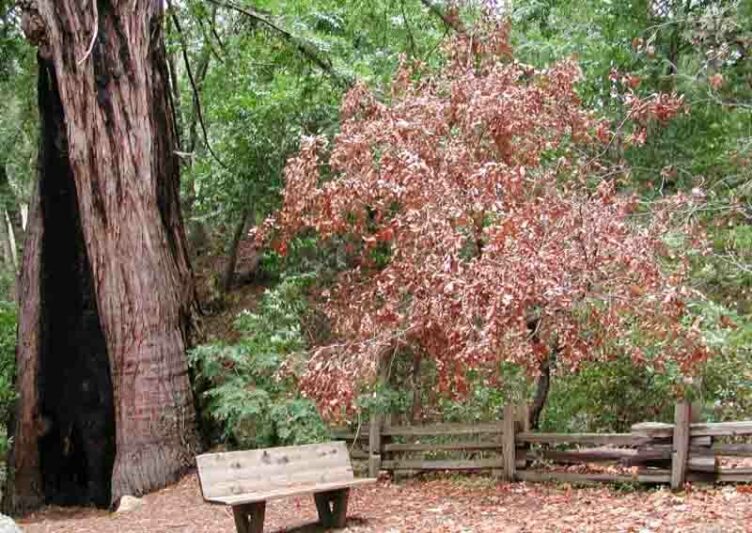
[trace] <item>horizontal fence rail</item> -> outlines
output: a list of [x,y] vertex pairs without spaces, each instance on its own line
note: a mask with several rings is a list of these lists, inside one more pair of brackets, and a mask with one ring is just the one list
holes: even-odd
[[[674,424],[647,422],[634,425],[629,433],[543,433],[529,430],[526,408],[507,406],[501,421],[465,424],[449,423],[418,425],[391,425],[375,414],[368,424],[356,428],[337,428],[332,430],[334,438],[349,441],[353,461],[367,464],[370,476],[377,476],[381,469],[397,474],[433,471],[488,471],[502,479],[535,482],[552,481],[589,484],[608,482],[666,484],[678,489],[686,482],[711,482],[752,483],[752,461],[747,465],[731,467],[726,464],[752,458],[752,442],[742,440],[752,438],[752,420],[714,423],[691,423],[691,408],[687,402],[677,404]],[[580,466],[584,471],[560,471],[564,468],[579,470]]]

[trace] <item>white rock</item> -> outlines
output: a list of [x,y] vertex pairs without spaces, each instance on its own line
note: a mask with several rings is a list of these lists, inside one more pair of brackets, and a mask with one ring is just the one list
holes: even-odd
[[116,511],[117,513],[128,512],[136,510],[140,508],[144,504],[141,498],[136,497],[128,495],[124,495],[126,496],[121,497],[119,504]]
[[9,517],[5,515],[0,514],[0,533],[22,533],[22,531],[16,523]]

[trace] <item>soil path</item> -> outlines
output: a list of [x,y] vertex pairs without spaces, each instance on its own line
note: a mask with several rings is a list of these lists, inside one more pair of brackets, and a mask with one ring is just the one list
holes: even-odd
[[[414,480],[399,485],[386,482],[355,490],[351,497],[347,532],[453,532],[627,531],[644,533],[661,531],[752,532],[752,487],[722,487],[692,491],[675,495],[665,489],[634,492],[618,492],[611,488],[573,488],[566,486],[511,484],[499,484],[484,478],[457,478],[424,481]],[[83,533],[234,532],[231,509],[203,503],[195,474],[189,475],[173,486],[145,497],[139,510],[117,514],[97,510],[48,508],[19,522],[26,533]],[[273,501],[268,505],[265,531],[311,532],[321,530],[313,525],[316,515],[313,499],[309,497]]]

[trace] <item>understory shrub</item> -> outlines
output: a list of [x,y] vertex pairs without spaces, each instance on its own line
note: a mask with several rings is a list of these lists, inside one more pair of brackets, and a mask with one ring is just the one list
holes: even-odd
[[709,421],[718,421],[752,419],[752,315],[739,313],[731,308],[712,302],[705,302],[696,309],[705,325],[705,334],[708,344],[716,350],[716,356],[709,361],[705,367],[700,385],[704,411],[702,416]]
[[249,448],[300,444],[325,440],[328,432],[313,403],[299,394],[293,373],[284,371],[283,366],[293,363],[296,354],[306,346],[301,328],[301,318],[307,310],[305,295],[313,277],[305,275],[285,278],[274,288],[265,293],[256,312],[245,311],[236,318],[235,326],[242,337],[234,344],[219,342],[200,346],[189,352],[189,361],[194,373],[194,380],[204,427],[214,428],[209,437],[234,447]]
[[623,357],[609,362],[596,362],[584,364],[578,373],[557,372],[552,378],[548,401],[541,417],[541,430],[557,432],[608,431],[627,432],[632,424],[645,421],[670,421],[675,401],[671,390],[674,380],[670,375],[633,364],[630,358]]

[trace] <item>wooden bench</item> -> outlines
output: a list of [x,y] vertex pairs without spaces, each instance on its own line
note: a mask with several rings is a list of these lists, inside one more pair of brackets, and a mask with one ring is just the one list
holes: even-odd
[[313,493],[320,521],[326,527],[345,527],[349,489],[356,486],[374,483],[376,479],[355,479],[353,472],[346,443],[340,442],[199,455],[197,461],[200,482],[204,499],[210,502],[232,506],[237,532],[242,533],[260,533],[263,529],[266,501],[308,493]]

